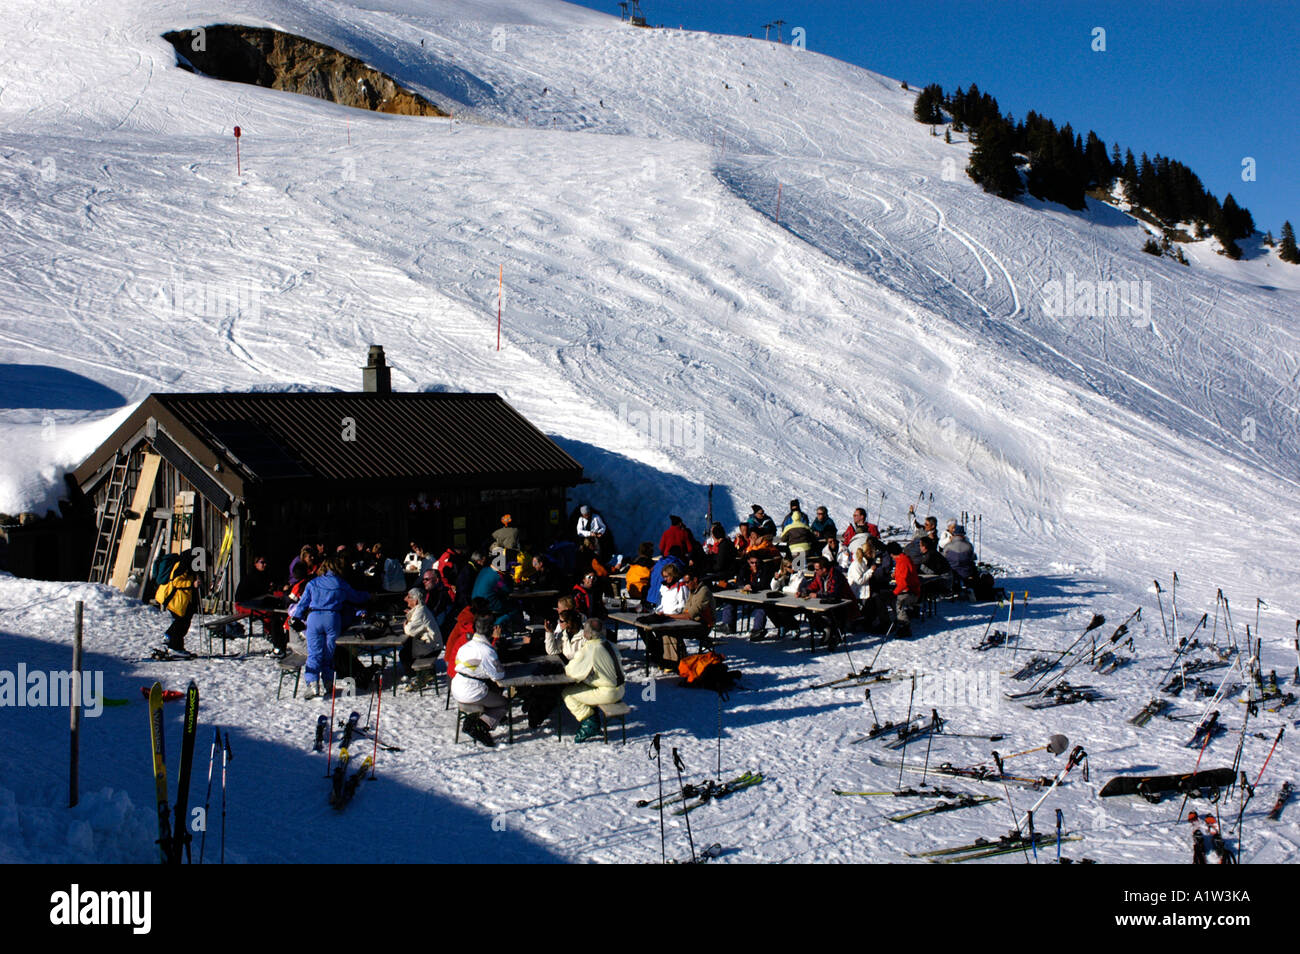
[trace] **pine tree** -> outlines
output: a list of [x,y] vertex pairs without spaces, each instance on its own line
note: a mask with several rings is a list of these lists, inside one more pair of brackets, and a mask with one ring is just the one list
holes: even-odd
[[1279,259],[1292,264],[1300,264],[1300,250],[1297,246],[1293,229],[1289,220],[1283,223],[1278,251]]
[[1011,200],[1022,193],[1024,188],[1020,178],[1012,145],[1012,131],[1008,124],[999,118],[994,118],[980,125],[976,148],[972,152],[967,171],[973,181],[982,186],[984,190]]
[[943,122],[941,111],[943,100],[942,88],[937,84],[929,84],[918,95],[914,104],[914,115],[917,121],[929,125],[935,125]]
[[1217,220],[1214,224],[1216,236],[1226,245],[1233,240],[1250,236],[1254,229],[1253,219],[1248,210],[1241,208],[1236,202],[1232,194],[1228,193],[1224,199]]

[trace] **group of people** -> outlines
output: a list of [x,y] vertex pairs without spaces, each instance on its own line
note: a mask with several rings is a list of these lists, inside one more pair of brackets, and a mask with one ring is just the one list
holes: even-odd
[[[307,645],[304,678],[308,698],[332,692],[336,671],[337,639],[364,609],[384,594],[402,594],[405,610],[402,625],[406,641],[398,652],[403,671],[410,673],[416,660],[442,655],[451,678],[453,695],[467,713],[466,730],[472,736],[488,742],[506,702],[497,685],[502,661],[544,653],[559,633],[569,635],[557,655],[565,656],[574,685],[561,694],[529,693],[530,719],[562,698],[578,721],[581,740],[586,741],[598,729],[591,706],[621,698],[623,678],[616,648],[605,639],[605,597],[613,594],[609,567],[600,552],[612,539],[601,516],[585,503],[577,512],[572,534],[539,553],[530,553],[510,514],[502,515],[499,527],[482,548],[466,555],[448,547],[438,555],[421,541],[413,541],[401,562],[385,555],[383,544],[338,545],[331,554],[323,544],[304,544],[279,579],[269,570],[267,558],[258,555],[235,589],[235,607],[265,621],[287,608],[283,629],[267,628],[276,656],[286,653],[290,632],[300,632]],[[523,589],[558,591],[560,599],[556,614],[544,618],[545,639],[516,638],[525,625],[525,611],[512,595]],[[180,617],[188,608],[174,592],[185,586],[181,579],[163,595]]]
[[[579,723],[579,740],[590,738],[598,729],[593,707],[622,698],[623,664],[608,632],[606,601],[620,596],[663,618],[691,621],[698,629],[645,640],[651,661],[671,670],[688,654],[684,636],[696,636],[707,649],[714,633],[735,633],[737,605],[716,606],[713,593],[722,588],[838,601],[834,610],[818,615],[832,647],[853,624],[906,637],[922,597],[972,587],[977,575],[974,550],[955,520],[940,534],[935,517],[926,517],[906,544],[885,541],[860,507],[842,533],[823,505],[809,518],[795,499],[779,526],[758,503],[733,533],[714,522],[701,543],[679,515],[672,515],[657,544],[641,543],[635,558],[625,562],[609,553],[613,541],[603,517],[586,503],[578,508],[570,532],[535,550],[508,513],[481,548],[467,554],[412,541],[403,560],[386,556],[383,544],[304,545],[279,579],[268,569],[267,558],[258,555],[235,589],[236,608],[273,621],[272,610],[289,610],[282,630],[267,627],[278,655],[286,652],[290,631],[302,632],[307,650],[304,678],[309,698],[333,690],[337,638],[378,595],[401,593],[405,608],[400,662],[407,673],[420,658],[441,656],[451,679],[451,692],[466,714],[466,732],[487,744],[508,703],[499,685],[505,662],[541,655],[561,656],[574,683],[562,691],[530,689],[521,693],[530,722],[539,723],[561,700]],[[160,584],[156,598],[173,615],[167,647],[183,650],[183,637],[198,601],[198,581],[182,567]],[[795,609],[760,605],[752,610],[751,640],[770,639],[794,623]],[[514,597],[521,591],[555,591],[554,611],[528,608]],[[626,573],[624,588],[615,588],[613,574]]]
[[[834,646],[854,622],[876,632],[890,631],[901,639],[910,636],[912,620],[923,597],[948,595],[976,585],[977,573],[974,551],[957,520],[950,520],[941,535],[935,516],[917,523],[913,509],[908,515],[916,531],[906,543],[884,542],[862,507],[854,510],[851,521],[841,533],[825,506],[817,507],[811,520],[795,498],[779,527],[761,505],[754,504],[748,517],[729,536],[722,524],[714,522],[702,544],[675,514],[660,539],[657,558],[650,543],[643,543],[627,574],[627,594],[668,617],[697,620],[704,628],[735,632],[737,605],[729,602],[715,613],[710,587],[840,601],[843,605],[823,615],[829,644]],[[759,606],[752,611],[751,639],[758,641],[777,635],[794,623],[795,609]],[[663,665],[674,663],[679,645],[664,650],[654,645],[653,659]]]

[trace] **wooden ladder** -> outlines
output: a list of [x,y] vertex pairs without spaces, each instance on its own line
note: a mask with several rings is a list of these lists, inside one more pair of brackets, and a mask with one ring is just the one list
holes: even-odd
[[107,583],[111,558],[116,545],[127,506],[126,495],[130,461],[129,456],[118,456],[115,460],[109,479],[104,505],[100,515],[98,535],[93,555],[89,582]]

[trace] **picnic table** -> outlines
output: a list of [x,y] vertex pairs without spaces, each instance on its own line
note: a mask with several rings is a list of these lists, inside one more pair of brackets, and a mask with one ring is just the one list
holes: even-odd
[[[825,601],[816,597],[804,598],[783,593],[776,597],[768,596],[769,591],[746,592],[739,589],[717,591],[713,594],[715,601],[788,609],[801,614],[820,615],[834,612],[844,607],[851,605],[852,601],[846,600]],[[810,651],[815,648],[815,630],[810,626]]]
[[[531,687],[574,685],[578,682],[564,672],[566,659],[557,655],[548,655],[524,661],[504,664],[505,677],[497,683],[504,689],[517,689]],[[508,742],[513,742],[513,709],[516,693],[507,693],[507,714]],[[562,739],[562,706],[557,705],[557,738]]]
[[[694,637],[702,642],[709,637],[707,627],[699,621],[670,618],[656,620],[654,614],[617,611],[608,614],[608,618],[617,622],[634,628],[639,639],[644,643],[644,635]],[[650,674],[650,660],[647,648],[645,656],[645,673]]]
[[[398,652],[407,639],[400,621],[390,620],[380,629],[372,623],[356,624],[347,628],[336,644],[352,651],[356,656],[366,652],[373,666],[375,656],[386,658],[392,656],[395,672],[399,666]],[[397,681],[395,677],[392,682],[392,693],[396,695]]]

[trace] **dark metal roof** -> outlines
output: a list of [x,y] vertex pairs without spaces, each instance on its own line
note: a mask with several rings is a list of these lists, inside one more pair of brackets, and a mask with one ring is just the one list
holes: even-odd
[[[228,392],[151,395],[113,437],[135,432],[154,416],[191,453],[203,458],[215,457],[240,476],[239,483],[307,482],[400,479],[535,485],[573,485],[582,480],[582,466],[496,394],[453,393]],[[112,438],[77,470],[81,482],[117,449]]]

